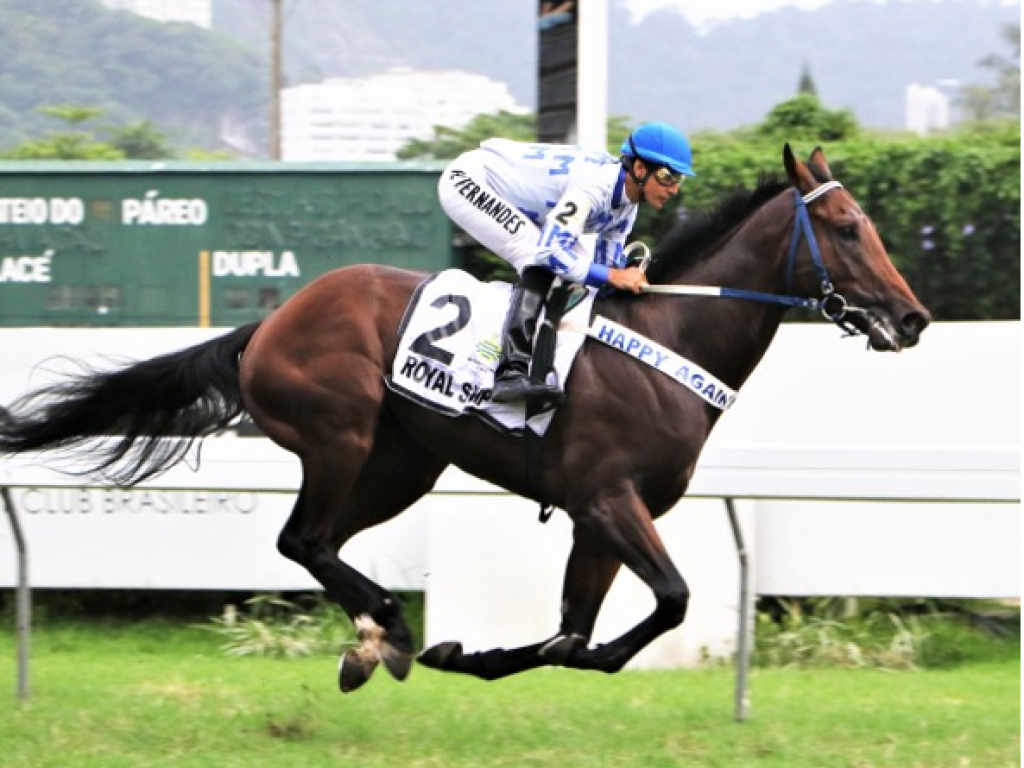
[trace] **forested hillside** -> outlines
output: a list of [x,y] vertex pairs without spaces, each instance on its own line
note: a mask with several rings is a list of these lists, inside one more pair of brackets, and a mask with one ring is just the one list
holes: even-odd
[[103,121],[120,125],[148,119],[165,132],[173,145],[215,148],[223,121],[242,122],[258,132],[265,132],[268,77],[259,56],[235,40],[182,23],[164,24],[126,12],[108,10],[95,0],[0,0],[0,150],[47,131],[62,128],[54,119],[38,112],[39,106],[74,104],[103,109]]
[[[701,38],[678,17],[662,11],[638,27],[615,25],[620,42],[613,52],[612,111],[641,116],[654,105],[667,104],[672,111],[668,118],[690,127],[728,129],[761,121],[773,106],[795,95],[802,68],[808,67],[822,101],[829,107],[851,109],[860,123],[871,128],[902,128],[905,124],[905,89],[908,84],[934,85],[939,81],[957,81],[961,86],[988,80],[991,74],[976,66],[988,54],[1011,54],[1000,34],[1005,25],[1020,23],[1020,8],[969,0],[861,2],[839,0],[814,12],[787,9],[724,25]],[[657,39],[657,72],[640,74],[634,52],[648,48]],[[643,61],[651,61],[652,54],[647,51]],[[955,96],[956,86],[946,91]]]
[[[1007,25],[1020,23],[1020,8],[986,0],[839,0],[814,11],[786,9],[724,24],[702,36],[679,13],[663,9],[635,25],[623,0],[611,0],[609,104],[612,113],[642,120],[656,115],[695,130],[704,128],[729,129],[761,121],[772,106],[794,95],[803,66],[810,70],[824,103],[833,108],[851,108],[862,125],[878,128],[898,128],[904,125],[904,88],[910,83],[931,85],[940,80],[970,84],[989,77],[977,65],[982,56],[1008,52],[999,32]],[[537,41],[533,3],[490,0],[456,4],[412,3],[402,0],[291,0],[285,3],[286,65],[292,83],[330,76],[359,76],[394,66],[468,70],[507,83],[519,102],[534,109],[536,93]],[[255,12],[266,0],[215,0],[215,27],[255,46],[266,47],[268,14]]]
[[[809,69],[823,103],[830,107],[851,109],[860,123],[870,128],[899,128],[903,125],[904,89],[908,83],[932,84],[940,80],[966,84],[984,82],[990,74],[976,65],[987,54],[1008,54],[1000,29],[1019,20],[1020,7],[979,0],[839,0],[812,12],[788,9],[725,24],[702,36],[675,12],[661,11],[635,25],[621,0],[611,0],[609,111],[634,121],[656,117],[672,121],[689,130],[734,128],[760,122],[772,107],[794,95],[802,69]],[[39,106],[73,104],[103,109],[105,121],[122,125],[146,118],[165,133],[173,146],[216,149],[225,123],[258,148],[266,147],[269,106],[270,0],[214,0],[213,32],[185,24],[165,24],[105,7],[97,0],[0,0],[0,151],[61,125],[38,111]],[[286,85],[336,76],[362,76],[396,66],[470,71],[507,83],[522,105],[535,108],[537,43],[534,3],[483,0],[473,3],[422,3],[403,0],[290,0],[284,3],[284,49]]]

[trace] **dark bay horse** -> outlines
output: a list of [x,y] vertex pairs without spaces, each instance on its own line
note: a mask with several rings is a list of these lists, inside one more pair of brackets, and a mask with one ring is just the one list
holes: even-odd
[[[182,457],[192,441],[224,429],[245,410],[272,440],[299,457],[304,476],[295,507],[277,542],[281,553],[305,567],[355,622],[361,643],[344,654],[338,680],[346,692],[363,684],[381,660],[398,680],[409,674],[414,657],[412,638],[394,596],[338,558],[339,548],[355,534],[401,513],[431,489],[449,464],[519,494],[534,498],[522,441],[469,416],[454,418],[424,409],[384,386],[396,352],[400,319],[423,274],[379,266],[356,266],[337,270],[312,281],[267,319],[190,348],[118,369],[73,377],[20,400],[0,428],[0,453],[79,449],[101,477],[128,485],[164,471]],[[683,622],[690,597],[686,583],[670,559],[652,522],[681,499],[720,411],[662,373],[610,347],[587,341],[566,383],[568,397],[544,438],[541,461],[546,500],[565,511],[574,523],[574,538],[565,573],[561,626],[552,638],[525,647],[466,653],[458,642],[441,643],[418,657],[427,666],[494,679],[547,664],[615,673],[652,640]],[[820,148],[801,163],[786,145],[783,155],[787,179],[764,177],[754,190],[737,192],[710,215],[682,226],[659,245],[647,274],[651,282],[684,295],[599,296],[594,311],[698,364],[734,390],[740,388],[764,355],[790,305],[811,303],[848,332],[864,334],[874,350],[895,351],[914,345],[931,318],[889,260],[876,229],[848,191],[835,181]],[[603,600],[622,564],[648,585],[657,600],[653,612],[618,638],[593,648],[589,642]],[[687,294],[686,286],[722,286],[721,298]]]

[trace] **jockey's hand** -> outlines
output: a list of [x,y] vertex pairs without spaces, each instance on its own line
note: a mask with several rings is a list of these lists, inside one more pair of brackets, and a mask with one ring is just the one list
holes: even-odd
[[612,268],[609,271],[609,276],[608,283],[615,288],[621,290],[630,291],[636,294],[640,294],[643,286],[647,285],[648,283],[645,273],[635,265],[624,269]]

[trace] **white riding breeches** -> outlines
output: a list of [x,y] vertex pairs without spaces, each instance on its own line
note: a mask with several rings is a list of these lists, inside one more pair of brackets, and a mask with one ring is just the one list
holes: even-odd
[[504,162],[493,153],[478,149],[466,152],[450,164],[441,175],[438,185],[438,195],[442,208],[453,221],[486,248],[506,260],[521,274],[526,267],[536,264],[540,229],[512,203],[499,194],[493,187],[494,172],[488,166]]

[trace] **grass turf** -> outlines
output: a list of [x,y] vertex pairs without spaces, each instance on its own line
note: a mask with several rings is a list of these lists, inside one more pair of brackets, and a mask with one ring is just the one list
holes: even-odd
[[226,657],[218,648],[220,639],[205,630],[148,620],[138,624],[43,626],[34,634],[30,701],[15,703],[15,643],[9,627],[0,634],[0,682],[9,681],[9,703],[0,705],[0,767],[101,768],[273,766],[277,768],[357,765],[363,768],[438,766],[442,768],[680,766],[696,768],[757,765],[798,768],[998,768],[1020,765],[1020,658],[925,672],[821,669],[761,669],[754,671],[752,719],[742,726],[732,720],[733,673],[729,668],[656,672],[625,672],[614,676],[545,669],[491,684],[417,667],[406,684],[397,684],[381,669],[363,690],[344,696],[336,691],[334,660],[323,656],[291,660]]

